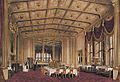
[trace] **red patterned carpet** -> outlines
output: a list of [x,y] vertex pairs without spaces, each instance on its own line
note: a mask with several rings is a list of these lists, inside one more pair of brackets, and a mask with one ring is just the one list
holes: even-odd
[[101,76],[90,73],[80,72],[79,77],[76,77],[72,79],[64,78],[65,79],[59,78],[55,78],[45,75],[44,75],[39,71],[41,70],[35,70],[37,71],[29,70],[31,71],[24,73],[26,72],[19,72],[15,74],[9,79],[5,82],[116,82],[118,81],[113,81],[112,78],[103,77]]

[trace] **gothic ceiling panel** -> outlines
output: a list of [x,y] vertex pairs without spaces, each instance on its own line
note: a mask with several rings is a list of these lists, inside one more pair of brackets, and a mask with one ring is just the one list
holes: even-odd
[[50,8],[57,8],[58,0],[48,0],[49,9]]
[[91,26],[88,24],[79,22],[75,22],[71,25],[75,26],[79,26],[85,28],[83,27]]
[[46,25],[45,28],[52,28],[56,29],[57,27],[57,25]]
[[45,18],[45,13],[47,12],[43,11],[34,11],[36,12],[31,12],[30,16],[31,14],[31,19],[44,18]]
[[72,19],[76,19],[78,17],[79,13],[79,12],[68,11],[65,17],[65,18]]
[[32,21],[32,24],[35,25],[44,24],[44,20],[36,20]]
[[58,23],[62,20],[58,19],[55,19],[54,18],[53,23]]
[[16,23],[20,26],[18,27],[26,26],[30,26],[30,21],[26,21],[24,22],[20,22]]
[[72,21],[64,20],[60,23],[62,24],[71,25],[72,23]]
[[13,4],[11,7],[11,10],[15,12],[20,11],[27,11],[28,10],[27,5],[27,3],[15,3],[17,4]]
[[59,29],[67,29],[67,26],[64,26],[60,25]]
[[34,10],[35,9],[39,10],[37,9],[46,9],[47,1],[48,0],[41,0],[37,1],[31,1],[27,4],[29,4],[29,9]]
[[54,17],[55,9],[51,10],[48,10],[47,13],[47,17]]
[[30,20],[29,15],[29,13],[17,13],[13,15],[16,19],[17,21],[24,20]]
[[61,10],[59,8],[56,12],[56,17],[63,17],[65,13],[65,10]]
[[105,10],[106,11],[112,6],[107,6],[106,8],[106,5],[103,5],[91,3],[89,7],[84,11],[88,12],[92,12],[97,14],[101,14],[102,16],[102,12],[103,14]]
[[46,23],[52,23],[53,21],[53,19],[48,19],[47,18]]
[[60,4],[59,7],[62,8],[68,8],[72,1],[73,0],[60,0]]
[[74,0],[74,1],[71,6],[70,9],[72,9],[76,10],[81,11],[87,6],[88,2],[78,1],[80,0]]
[[81,20],[92,23],[93,20],[98,19],[100,18],[96,15],[84,14],[83,14],[77,19],[80,20]]

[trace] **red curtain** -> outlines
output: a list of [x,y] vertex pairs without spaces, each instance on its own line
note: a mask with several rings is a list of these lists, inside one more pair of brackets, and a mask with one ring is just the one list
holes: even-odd
[[[104,38],[106,35],[106,33],[108,37],[109,35],[113,34],[114,30],[114,17],[112,17],[112,19],[108,21],[106,21],[105,20],[104,25],[103,27],[101,23],[100,27],[96,28],[95,26],[94,31],[86,32],[86,34],[85,39],[86,37],[85,44],[85,52],[86,52],[87,52],[87,45],[88,43],[92,43],[93,47],[93,58],[95,53],[94,52],[94,41],[102,41],[103,43],[103,59],[105,64],[105,60],[104,47]],[[85,54],[86,57],[87,57],[86,53]],[[86,62],[86,58],[85,57],[85,59]]]
[[92,37],[93,33],[91,30],[90,32],[86,32],[86,39],[88,43],[91,43],[92,39],[93,35]]
[[112,34],[113,34],[114,26],[114,17],[112,17],[112,19],[108,21],[104,21],[104,27],[103,25],[104,29],[104,32],[109,35]]
[[110,35],[113,34],[114,30],[114,17],[112,17],[112,19],[108,21],[104,21],[104,25],[103,27],[101,23],[100,27],[96,28],[95,26],[94,31],[86,32],[86,36],[87,42],[91,43],[93,38],[94,38],[94,40],[98,41],[102,41],[104,36],[106,36],[104,34]]
[[96,41],[100,41],[103,40],[103,34],[102,29],[103,31],[102,23],[99,28],[96,28],[95,26],[94,31],[94,38]]

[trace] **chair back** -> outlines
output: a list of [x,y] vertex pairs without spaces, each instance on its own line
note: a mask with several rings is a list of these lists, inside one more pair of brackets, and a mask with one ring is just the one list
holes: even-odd
[[66,69],[63,69],[63,73],[66,73]]
[[70,69],[70,73],[73,73],[73,69]]
[[57,69],[56,72],[59,73],[60,69]]
[[77,68],[78,73],[80,70],[80,68]]

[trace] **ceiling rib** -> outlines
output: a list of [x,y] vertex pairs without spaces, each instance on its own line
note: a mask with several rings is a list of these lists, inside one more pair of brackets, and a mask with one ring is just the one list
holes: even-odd
[[24,1],[13,1],[8,4],[10,4],[21,3],[33,1],[40,1],[38,0],[28,0]]
[[29,12],[29,16],[31,27],[32,27],[31,15],[30,14],[29,7],[29,3],[27,1],[27,7]]
[[[80,0],[78,1],[88,2],[101,5],[111,6],[112,5],[112,1],[111,3],[103,3],[102,1],[102,3],[94,1],[84,0]],[[25,1],[13,1],[9,3],[12,4],[25,2],[36,1],[40,1],[38,0],[27,0]]]
[[[100,15],[95,13],[82,11],[75,10],[62,8],[47,8],[49,9],[44,9],[34,10],[24,11],[12,12],[11,15],[18,13],[26,13],[30,12],[43,11],[52,10],[56,9],[59,10],[57,9],[68,11],[78,12],[83,13],[94,15],[98,16],[100,19]],[[65,14],[64,13],[64,15],[65,15]],[[63,17],[64,17],[64,16],[63,15]]]
[[95,1],[83,0],[78,0],[80,1],[92,3],[102,5],[111,6],[113,4],[111,3],[102,3]]
[[[56,17],[48,17],[50,18],[46,18],[36,19],[32,19],[31,21],[35,21],[47,19],[54,19],[52,18],[57,19],[61,19],[70,21],[74,21],[84,23],[86,23],[90,25],[92,24],[89,22],[83,21],[79,21],[71,19],[62,18]],[[16,23],[28,21],[29,21],[31,20],[24,20],[20,21],[17,21]]]
[[31,32],[44,30],[51,30],[52,29],[53,30],[64,31],[72,33],[77,33],[78,35],[78,32],[74,31],[65,30],[53,28],[44,28],[46,29],[41,29],[33,30],[29,30],[21,31],[21,33],[27,32]]
[[[65,26],[69,26],[73,28],[78,28],[84,30],[84,28],[80,27],[67,25],[63,24],[51,23],[47,23],[49,24],[45,24],[33,25],[32,26],[37,26],[50,25],[58,25]],[[31,26],[21,26],[23,27],[18,27],[18,28],[31,27]]]
[[[46,10],[45,17],[47,17],[48,10],[49,0],[47,0],[47,6],[46,4],[47,9]],[[46,19],[45,18],[44,23],[46,23]],[[47,26],[45,25],[44,25],[43,29]]]
[[[61,0],[58,0],[58,2],[57,6],[58,8],[57,7],[54,15],[54,16],[55,17],[59,7],[60,3]],[[54,19],[53,17],[53,21],[52,21],[53,23]]]

